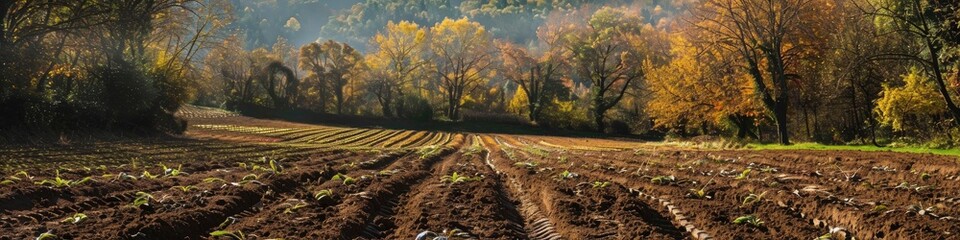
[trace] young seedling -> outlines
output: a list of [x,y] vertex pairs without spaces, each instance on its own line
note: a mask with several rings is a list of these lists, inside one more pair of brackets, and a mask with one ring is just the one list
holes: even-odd
[[60,188],[67,187],[71,187],[77,185],[79,185],[91,180],[90,176],[79,180],[68,180],[60,177],[60,174],[59,170],[56,170],[56,174],[54,179],[43,180],[35,183],[37,185],[48,185],[52,187]]
[[877,204],[879,205],[875,205],[871,210],[871,212],[877,213],[884,212],[888,210],[888,208],[886,205],[882,204]]
[[134,181],[138,180],[138,177],[134,176],[135,175],[128,174],[124,172],[120,172],[122,173],[117,174],[115,180],[119,181],[128,180]]
[[444,148],[438,145],[429,145],[431,146],[426,146],[422,147],[417,150],[417,154],[420,155],[420,159],[424,159],[436,156],[440,154]]
[[170,188],[173,189],[178,189],[185,193],[197,189],[195,186],[191,185],[186,185],[188,186],[175,186]]
[[749,178],[749,175],[751,171],[749,168],[744,170],[735,177],[736,180],[740,180]]
[[460,175],[458,172],[454,172],[452,175],[442,176],[440,180],[441,180],[442,183],[447,183],[451,185],[453,185],[466,182],[474,181],[478,181],[482,179],[482,176],[474,177],[468,177],[464,175]]
[[35,240],[55,240],[59,239],[59,237],[48,231],[48,232],[41,233],[38,237],[35,238]]
[[559,174],[559,177],[561,180],[566,179],[570,179],[575,178],[579,175],[578,174],[571,172],[567,170],[564,170],[563,172]]
[[706,191],[706,187],[703,187],[699,189],[689,189],[690,194],[689,192],[688,196],[698,199],[710,199],[711,197],[712,196],[708,196]]
[[219,231],[210,232],[210,236],[213,237],[222,238],[227,237],[236,240],[245,240],[245,236],[243,232],[238,230],[238,231],[217,230]]
[[220,178],[212,177],[208,177],[203,180],[204,183],[224,182],[227,182],[224,179]]
[[430,231],[425,231],[420,233],[416,236],[415,240],[444,240],[461,238],[462,239],[469,239],[471,235],[458,229],[454,229],[452,230],[444,230],[442,233],[438,234],[434,232]]
[[761,201],[767,192],[765,191],[759,194],[756,194],[752,191],[747,197],[746,196],[742,202],[741,207],[748,206]]
[[295,212],[296,210],[310,205],[302,201],[298,201],[295,203],[284,203],[284,205],[288,206],[284,209],[283,213],[286,214],[291,214]]
[[660,175],[662,176],[658,176],[651,178],[651,182],[654,183],[662,185],[664,185],[672,183],[676,181],[676,178],[672,175],[668,176],[664,176]]
[[480,140],[474,140],[472,145],[461,150],[462,156],[466,156],[465,157],[469,156],[478,155],[483,152],[483,148],[480,144]]
[[738,224],[746,224],[750,225],[754,227],[761,227],[764,223],[763,221],[759,220],[760,219],[753,215],[748,215],[744,216],[740,216],[733,220],[733,223]]
[[338,173],[339,174],[337,174],[331,178],[331,180],[340,181],[342,181],[342,184],[345,185],[353,185],[356,181],[356,179],[347,175]]
[[153,174],[146,170],[144,170],[140,177],[140,178],[155,179],[157,178],[157,176]]
[[176,169],[172,168],[170,168],[162,163],[160,164],[164,171],[163,175],[166,176],[177,176],[182,174],[186,175],[188,173],[181,171],[182,167],[182,164],[178,165],[178,167]]
[[139,208],[142,206],[149,206],[150,201],[154,199],[154,197],[150,194],[143,192],[137,192],[136,195],[137,196],[133,201],[130,206],[131,207],[135,208]]
[[610,186],[611,183],[606,181],[594,181],[592,184],[592,188],[606,188],[606,187]]
[[332,190],[328,189],[323,189],[325,190],[321,190],[314,195],[314,198],[317,200],[321,200],[329,198],[331,198],[333,194]]
[[536,168],[539,164],[536,162],[516,162],[514,165],[518,167],[527,168],[525,169],[531,170]]
[[61,223],[67,223],[76,224],[80,223],[84,221],[88,218],[88,216],[82,213],[76,213],[72,216],[61,220]]

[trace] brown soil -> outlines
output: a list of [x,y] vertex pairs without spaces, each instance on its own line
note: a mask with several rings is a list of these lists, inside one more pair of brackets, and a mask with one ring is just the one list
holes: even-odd
[[[881,152],[701,150],[667,148],[620,140],[508,135],[479,135],[401,130],[345,128],[254,119],[216,110],[188,107],[180,114],[191,119],[191,127],[184,137],[42,146],[14,145],[0,147],[0,230],[0,239],[32,239],[47,231],[63,239],[210,239],[213,231],[228,231],[252,239],[412,239],[421,232],[457,229],[466,238],[497,239],[813,239],[833,232],[832,239],[957,239],[960,232],[960,184],[960,170],[956,158],[932,155]],[[58,177],[63,181],[90,180],[67,187],[37,184]],[[741,216],[755,216],[762,225],[732,223]],[[88,216],[78,224],[65,220],[78,212]],[[132,205],[143,194],[151,195],[146,205]],[[445,180],[455,173],[468,179],[454,183]],[[704,197],[694,193],[702,188]]]

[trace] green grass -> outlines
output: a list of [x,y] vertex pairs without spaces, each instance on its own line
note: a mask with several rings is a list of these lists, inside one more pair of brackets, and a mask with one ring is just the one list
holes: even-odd
[[750,143],[744,149],[761,150],[832,150],[855,151],[884,151],[908,153],[929,153],[934,154],[960,157],[960,149],[935,149],[919,147],[879,147],[872,145],[825,145],[817,143],[796,143],[791,145],[763,144]]

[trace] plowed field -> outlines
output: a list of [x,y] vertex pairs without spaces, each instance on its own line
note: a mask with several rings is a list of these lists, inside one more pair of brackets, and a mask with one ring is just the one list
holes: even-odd
[[302,124],[249,118],[213,109],[187,107],[181,113],[192,124],[184,137],[42,146],[0,146],[0,239],[34,239],[46,233],[64,239],[415,239],[420,232],[458,229],[460,238],[491,239],[818,239],[960,239],[960,169],[956,157],[878,152],[705,150],[675,148],[629,141],[563,137],[371,129]]

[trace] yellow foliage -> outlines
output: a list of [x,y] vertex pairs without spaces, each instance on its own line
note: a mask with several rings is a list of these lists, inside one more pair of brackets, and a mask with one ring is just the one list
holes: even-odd
[[878,114],[880,123],[884,125],[889,126],[896,130],[903,130],[905,120],[912,116],[917,116],[919,117],[944,114],[946,107],[944,101],[938,98],[939,94],[934,89],[933,83],[929,81],[928,76],[922,73],[920,69],[912,68],[908,74],[902,76],[905,83],[905,86],[895,87],[886,84],[882,92],[882,96],[877,102],[875,112]]
[[694,46],[681,36],[672,36],[671,41],[671,52],[672,60],[662,66],[656,67],[649,61],[644,62],[644,67],[647,71],[647,85],[652,93],[651,98],[647,103],[647,111],[654,118],[656,126],[674,127],[681,123],[691,124],[708,123],[718,125],[729,116],[735,115],[758,116],[760,112],[752,91],[752,86],[747,75],[728,65],[724,64],[724,54],[706,49],[701,49]]
[[518,86],[516,92],[511,99],[507,107],[508,111],[514,113],[524,116],[529,114],[528,102],[528,98],[526,92],[522,88]]

